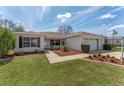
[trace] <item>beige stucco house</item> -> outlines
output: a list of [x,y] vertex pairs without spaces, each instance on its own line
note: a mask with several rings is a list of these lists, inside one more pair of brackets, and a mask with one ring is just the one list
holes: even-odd
[[60,43],[62,42],[66,43],[69,48],[75,50],[81,51],[81,44],[86,44],[90,45],[90,50],[102,50],[103,48],[104,40],[105,38],[103,36],[90,33],[82,32],[75,33],[71,35],[66,35],[55,32],[15,32],[16,36],[16,45],[15,52],[27,52],[38,51],[42,51],[46,49],[51,49],[51,48],[53,49],[58,48],[60,47]]

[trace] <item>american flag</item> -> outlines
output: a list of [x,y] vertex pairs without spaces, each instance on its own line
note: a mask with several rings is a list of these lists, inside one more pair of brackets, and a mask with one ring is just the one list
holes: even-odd
[[113,34],[114,35],[118,34],[118,32],[114,30],[113,31],[112,35]]

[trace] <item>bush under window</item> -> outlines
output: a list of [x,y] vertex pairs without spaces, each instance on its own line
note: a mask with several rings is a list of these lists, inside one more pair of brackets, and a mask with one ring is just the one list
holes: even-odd
[[112,50],[112,46],[113,47],[111,44],[104,44],[103,47],[104,50]]

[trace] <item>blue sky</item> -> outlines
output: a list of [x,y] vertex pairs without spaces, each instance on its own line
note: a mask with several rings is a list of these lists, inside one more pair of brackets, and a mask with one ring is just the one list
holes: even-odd
[[0,16],[1,14],[3,18],[6,18],[13,21],[18,24],[20,23],[25,27],[26,31],[35,31],[39,32],[46,31],[57,31],[59,25],[66,24],[71,25],[73,29],[74,32],[78,32],[81,31],[99,34],[107,35],[111,35],[112,31],[112,29],[115,29],[118,33],[118,35],[124,35],[124,7],[114,6],[105,6],[107,7],[99,6],[98,7],[92,6],[50,6],[39,6],[25,7],[19,6],[17,7],[0,7]]

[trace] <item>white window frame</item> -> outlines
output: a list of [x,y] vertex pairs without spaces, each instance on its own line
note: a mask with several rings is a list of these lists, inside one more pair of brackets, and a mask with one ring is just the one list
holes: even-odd
[[[27,48],[31,47],[31,38],[29,37],[22,37],[22,46],[23,48]],[[24,44],[24,38],[29,38],[29,47],[25,47]]]
[[[30,37],[30,47],[38,47],[38,41],[38,37]],[[37,39],[37,46],[32,46],[31,42],[32,44],[32,38],[33,38]]]
[[[37,38],[38,40],[38,37],[32,37],[34,36],[31,37],[25,36],[23,37],[22,38],[22,47],[25,48],[34,48],[34,46],[32,46],[31,45],[31,38]],[[29,47],[25,47],[24,44],[24,38],[29,38]],[[35,47],[39,47],[37,46],[35,46]],[[37,41],[37,43],[38,43],[38,42]]]

